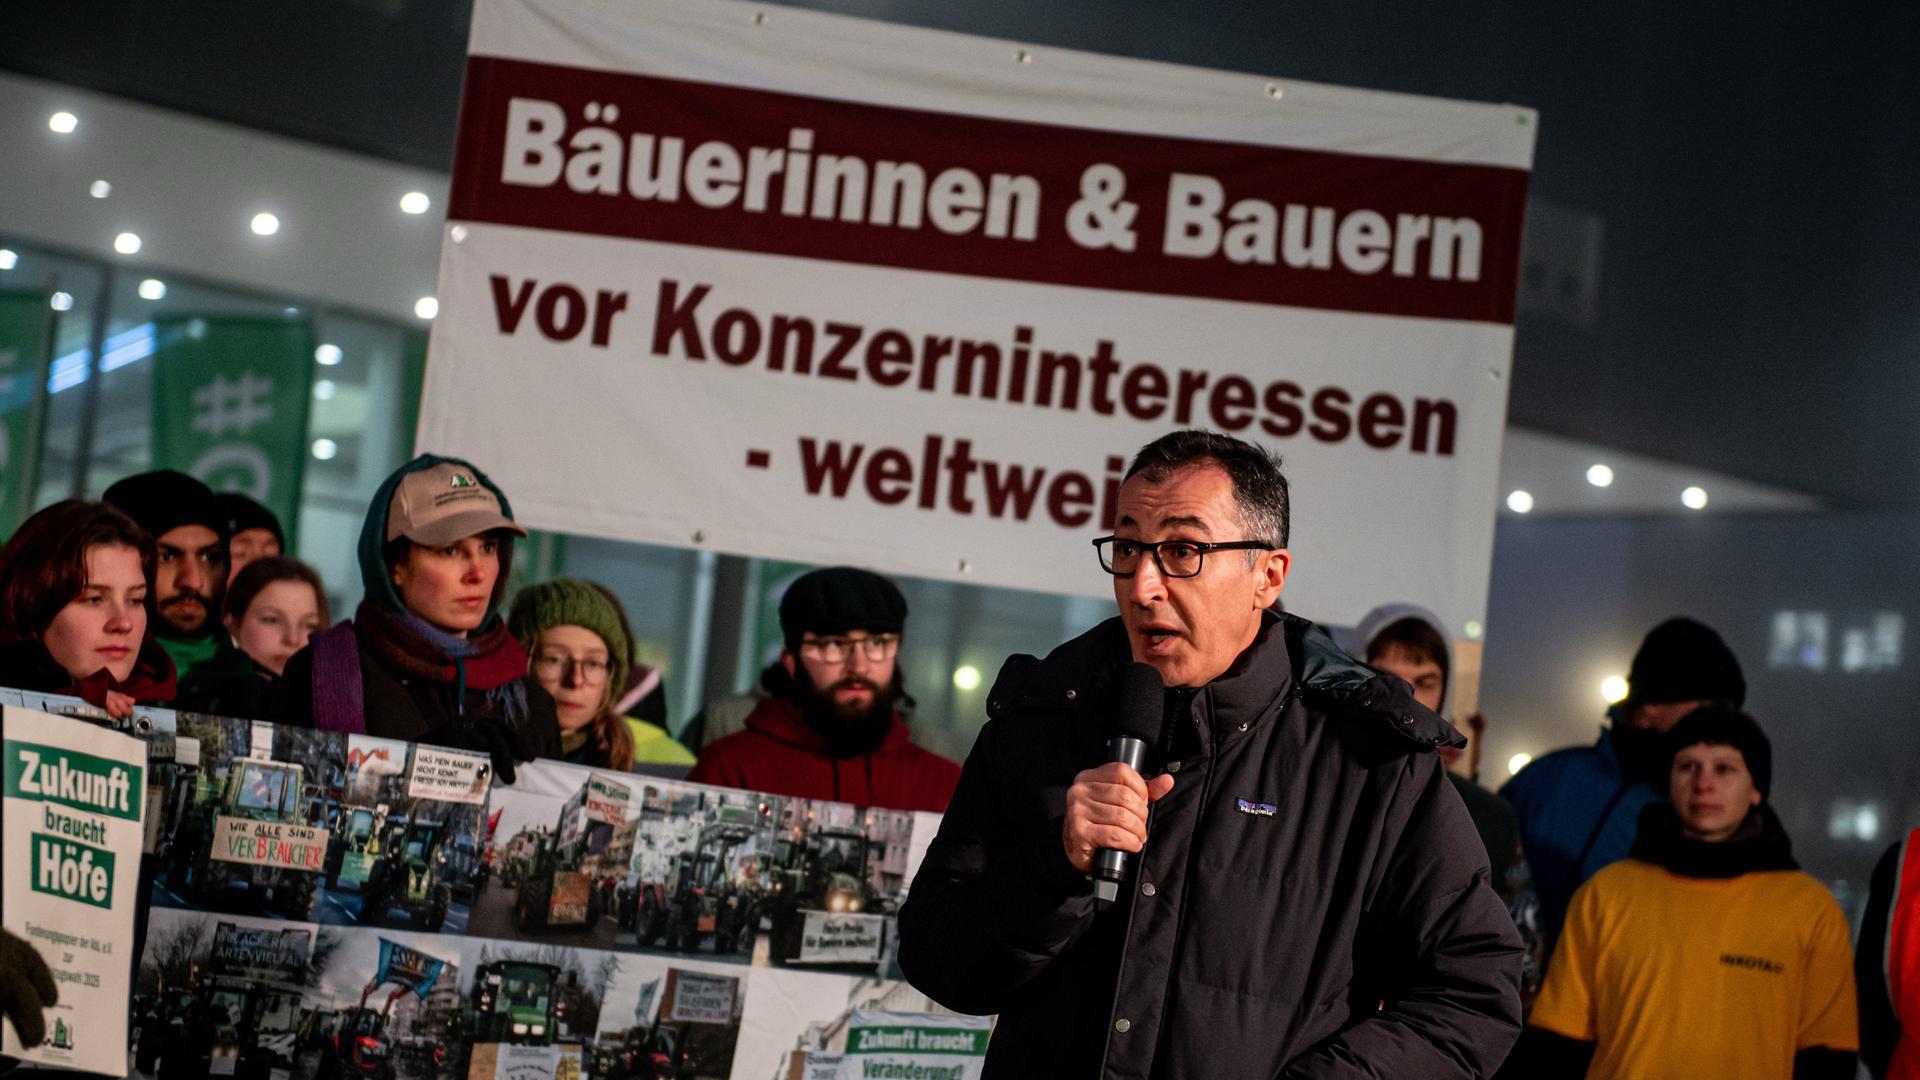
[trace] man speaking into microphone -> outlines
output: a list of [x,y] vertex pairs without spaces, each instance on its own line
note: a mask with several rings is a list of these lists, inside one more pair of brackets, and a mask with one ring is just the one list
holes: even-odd
[[[1465,740],[1413,698],[1410,686],[1349,658],[1313,623],[1273,611],[1290,567],[1287,483],[1272,455],[1242,440],[1202,431],[1178,431],[1141,449],[1120,488],[1114,535],[1094,541],[1102,567],[1112,575],[1120,614],[1042,658],[1010,657],[988,697],[988,717],[900,915],[900,963],[913,985],[957,1012],[1000,1015],[986,1058],[987,1076],[1233,1080],[1284,1077],[1481,1077],[1497,1070],[1519,1030],[1520,944],[1511,919],[1489,885],[1485,851],[1434,750]],[[1135,661],[1159,674],[1159,716],[1144,718]],[[1128,735],[1148,727],[1139,769],[1121,759]],[[1127,853],[1121,869],[1099,852]]]

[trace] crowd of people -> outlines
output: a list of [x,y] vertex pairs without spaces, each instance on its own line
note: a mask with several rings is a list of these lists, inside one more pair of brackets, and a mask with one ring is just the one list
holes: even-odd
[[[1772,806],[1772,746],[1746,705],[1741,665],[1717,633],[1692,619],[1670,619],[1647,634],[1598,743],[1543,756],[1495,793],[1477,782],[1481,717],[1452,718],[1453,654],[1441,620],[1414,607],[1384,607],[1338,637],[1284,609],[1291,507],[1278,460],[1252,443],[1186,430],[1143,447],[1121,483],[1113,534],[1095,541],[1119,614],[1042,658],[1011,657],[987,697],[987,721],[963,767],[914,744],[900,659],[909,605],[893,581],[851,566],[813,570],[789,584],[778,607],[783,646],[750,695],[710,702],[677,739],[668,730],[661,672],[643,664],[628,615],[610,588],[566,577],[509,590],[518,525],[505,492],[470,462],[424,454],[392,474],[371,499],[357,545],[364,599],[336,624],[319,574],[288,555],[281,524],[261,505],[176,472],[148,472],[39,511],[0,546],[0,686],[76,696],[121,719],[143,704],[428,743],[485,753],[500,784],[543,757],[612,770],[680,770],[697,782],[945,815],[900,914],[900,964],[916,986],[955,1011],[998,1014],[989,1075],[1666,1077],[1850,1078],[1860,1060],[1878,1077],[1920,1080],[1920,839],[1896,845],[1878,867],[1857,950],[1833,895],[1800,869]],[[1143,767],[1108,759],[1126,668],[1147,665],[1164,688]],[[1108,904],[1089,888],[1099,851],[1132,856],[1128,885]],[[7,1005],[24,1038],[35,1016]],[[25,974],[0,989],[31,995]]]

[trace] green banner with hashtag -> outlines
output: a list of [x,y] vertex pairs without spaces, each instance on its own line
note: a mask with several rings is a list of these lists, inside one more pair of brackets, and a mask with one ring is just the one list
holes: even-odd
[[53,315],[47,292],[0,289],[0,536],[9,536],[32,510],[41,429],[44,422],[50,345],[53,339]]
[[251,496],[274,512],[289,537],[295,535],[305,461],[314,337],[311,324],[304,320],[232,317],[175,317],[155,321],[152,468],[172,468],[197,476],[217,491],[235,491]]

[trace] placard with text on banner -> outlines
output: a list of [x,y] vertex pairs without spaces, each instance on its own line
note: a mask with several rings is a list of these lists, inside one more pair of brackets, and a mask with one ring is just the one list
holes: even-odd
[[475,11],[419,446],[472,457],[506,487],[523,521],[540,528],[1026,589],[1104,595],[1111,588],[1087,543],[1108,526],[1127,457],[1175,427],[1209,427],[1256,440],[1284,454],[1299,506],[1288,606],[1345,624],[1383,600],[1422,604],[1460,628],[1484,615],[1534,114],[1527,109],[1388,94],[1085,54],[779,8],[666,0],[639,12],[614,0],[478,0]]

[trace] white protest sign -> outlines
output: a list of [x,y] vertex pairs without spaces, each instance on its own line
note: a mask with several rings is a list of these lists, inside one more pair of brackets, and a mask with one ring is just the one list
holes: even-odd
[[845,1053],[838,1076],[843,1080],[874,1080],[878,1078],[913,1078],[917,1080],[978,1080],[983,1071],[992,1021],[986,1017],[855,1009],[849,1020]]
[[4,862],[4,926],[39,951],[59,986],[59,1003],[46,1013],[47,1039],[38,1047],[22,1047],[11,1025],[0,1025],[0,1053],[43,1064],[122,1076],[126,1075],[134,910],[137,903],[146,796],[147,748],[140,740],[79,720],[4,706],[4,827],[0,847]]
[[[1127,457],[1170,429],[1207,426],[1280,451],[1300,500],[1289,607],[1346,626],[1383,600],[1419,603],[1458,627],[1484,615],[1534,115],[1524,108],[1443,101],[1038,48],[1018,65],[1014,43],[716,0],[657,0],[640,12],[624,0],[482,0],[476,2],[419,448],[471,457],[506,488],[522,521],[540,528],[1001,586],[1105,596],[1111,588],[1088,542],[1108,530]],[[579,470],[578,461],[645,460],[646,469]]]
[[845,914],[820,911],[806,911],[799,953],[794,963],[872,963],[880,960],[884,951],[886,930],[891,921],[887,916],[868,914]]
[[216,860],[307,871],[323,870],[329,830],[285,822],[263,821],[216,814],[210,857]]
[[417,745],[413,750],[412,768],[408,778],[408,793],[410,797],[480,805],[486,803],[490,762],[486,756]]
[[739,981],[737,977],[706,974],[679,969],[672,969],[672,1005],[669,1016],[674,1021],[727,1025],[733,1023],[733,1012]]

